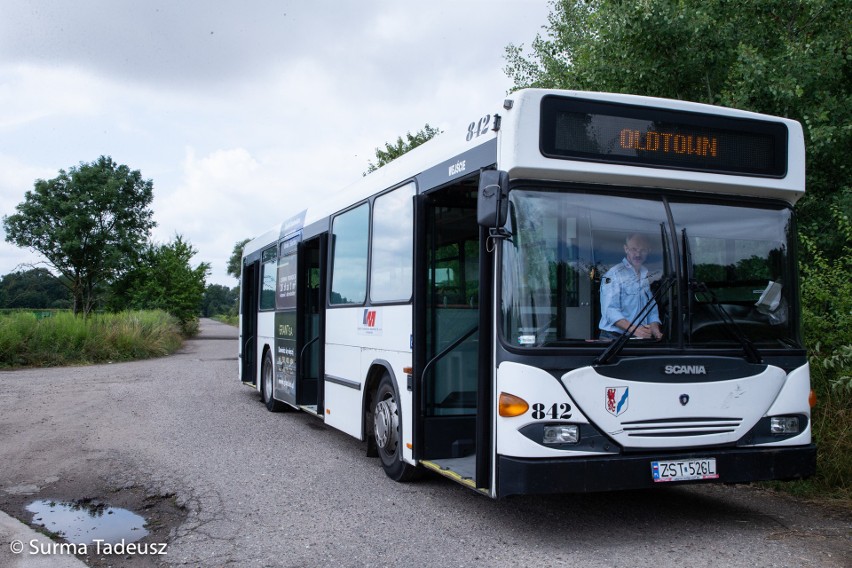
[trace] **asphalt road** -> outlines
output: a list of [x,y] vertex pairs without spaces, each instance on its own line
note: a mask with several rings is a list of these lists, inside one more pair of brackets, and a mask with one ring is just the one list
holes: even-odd
[[[692,566],[781,567],[852,565],[852,517],[849,512],[810,504],[758,488],[709,485],[604,494],[512,498],[495,502],[435,475],[407,485],[387,480],[375,458],[366,458],[363,444],[302,413],[269,414],[254,392],[237,381],[235,329],[204,320],[201,338],[187,342],[179,354],[156,360],[88,367],[0,372],[0,510],[29,523],[31,516],[23,508],[36,499],[97,498],[145,515],[152,527],[147,541],[168,543],[166,556],[89,556],[85,561],[98,566],[427,566],[652,566],[656,568]],[[9,543],[0,542],[0,567],[9,556]]]

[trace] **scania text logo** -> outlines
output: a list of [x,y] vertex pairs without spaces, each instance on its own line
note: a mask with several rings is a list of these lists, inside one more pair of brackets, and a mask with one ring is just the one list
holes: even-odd
[[707,375],[706,370],[704,365],[666,365],[663,372],[668,375]]

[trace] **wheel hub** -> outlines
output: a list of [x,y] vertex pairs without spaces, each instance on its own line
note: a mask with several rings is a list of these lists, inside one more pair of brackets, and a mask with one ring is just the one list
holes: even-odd
[[374,429],[377,446],[390,453],[394,451],[397,444],[398,418],[397,407],[392,397],[379,402],[376,406],[374,421]]

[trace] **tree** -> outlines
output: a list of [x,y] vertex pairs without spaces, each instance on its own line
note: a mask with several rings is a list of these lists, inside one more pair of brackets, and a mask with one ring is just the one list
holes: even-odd
[[852,4],[846,0],[757,0],[749,3],[724,0],[646,0],[638,3],[615,0],[554,0],[545,35],[534,38],[529,55],[521,46],[508,45],[506,71],[517,89],[530,86],[629,93],[697,101],[789,117],[801,121],[806,133],[808,192],[798,206],[801,225],[832,258],[842,253],[829,231],[832,204],[852,214],[852,185],[847,155],[852,143],[852,101],[852,51],[847,24],[852,18]]
[[235,244],[227,265],[227,273],[239,280],[241,278],[242,260],[243,251],[246,244],[252,240],[247,238],[236,243]]
[[58,177],[50,180],[35,180],[33,191],[27,191],[23,202],[16,206],[17,213],[3,218],[7,241],[22,247],[29,247],[42,254],[53,267],[66,279],[72,295],[74,313],[86,315],[92,310],[104,285],[131,267],[147,240],[150,229],[155,226],[149,206],[153,198],[153,184],[151,180],[143,180],[140,172],[115,163],[110,157],[101,156],[97,161],[60,171]]
[[192,268],[190,261],[197,251],[180,235],[176,235],[171,243],[159,245],[150,244],[144,251],[140,262],[116,284],[114,300],[115,306],[124,306],[133,309],[161,309],[175,316],[179,321],[185,334],[191,334],[195,329],[198,315],[201,311],[206,277],[210,270],[210,264],[203,262]]
[[38,309],[51,308],[66,309],[71,306],[71,300],[68,289],[61,279],[56,277],[45,268],[36,268],[28,270],[5,274],[0,281],[0,308],[8,309],[21,308],[33,308]]
[[429,140],[442,132],[437,128],[433,128],[427,123],[425,127],[413,135],[409,131],[405,136],[405,140],[400,135],[394,144],[385,143],[385,149],[375,148],[376,159],[376,163],[368,162],[368,168],[364,175],[366,175],[374,171]]
[[237,301],[238,295],[238,288],[231,289],[225,286],[214,284],[209,284],[205,291],[202,302],[202,316],[209,317],[219,315],[226,315],[232,311]]

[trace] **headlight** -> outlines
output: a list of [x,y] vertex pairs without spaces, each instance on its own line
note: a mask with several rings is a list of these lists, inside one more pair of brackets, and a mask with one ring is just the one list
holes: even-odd
[[557,425],[555,426],[545,426],[543,432],[543,444],[575,444],[579,442],[579,427],[576,425]]
[[788,417],[783,416],[779,417],[772,417],[770,420],[770,433],[779,435],[794,434],[799,433],[799,421],[798,417]]

